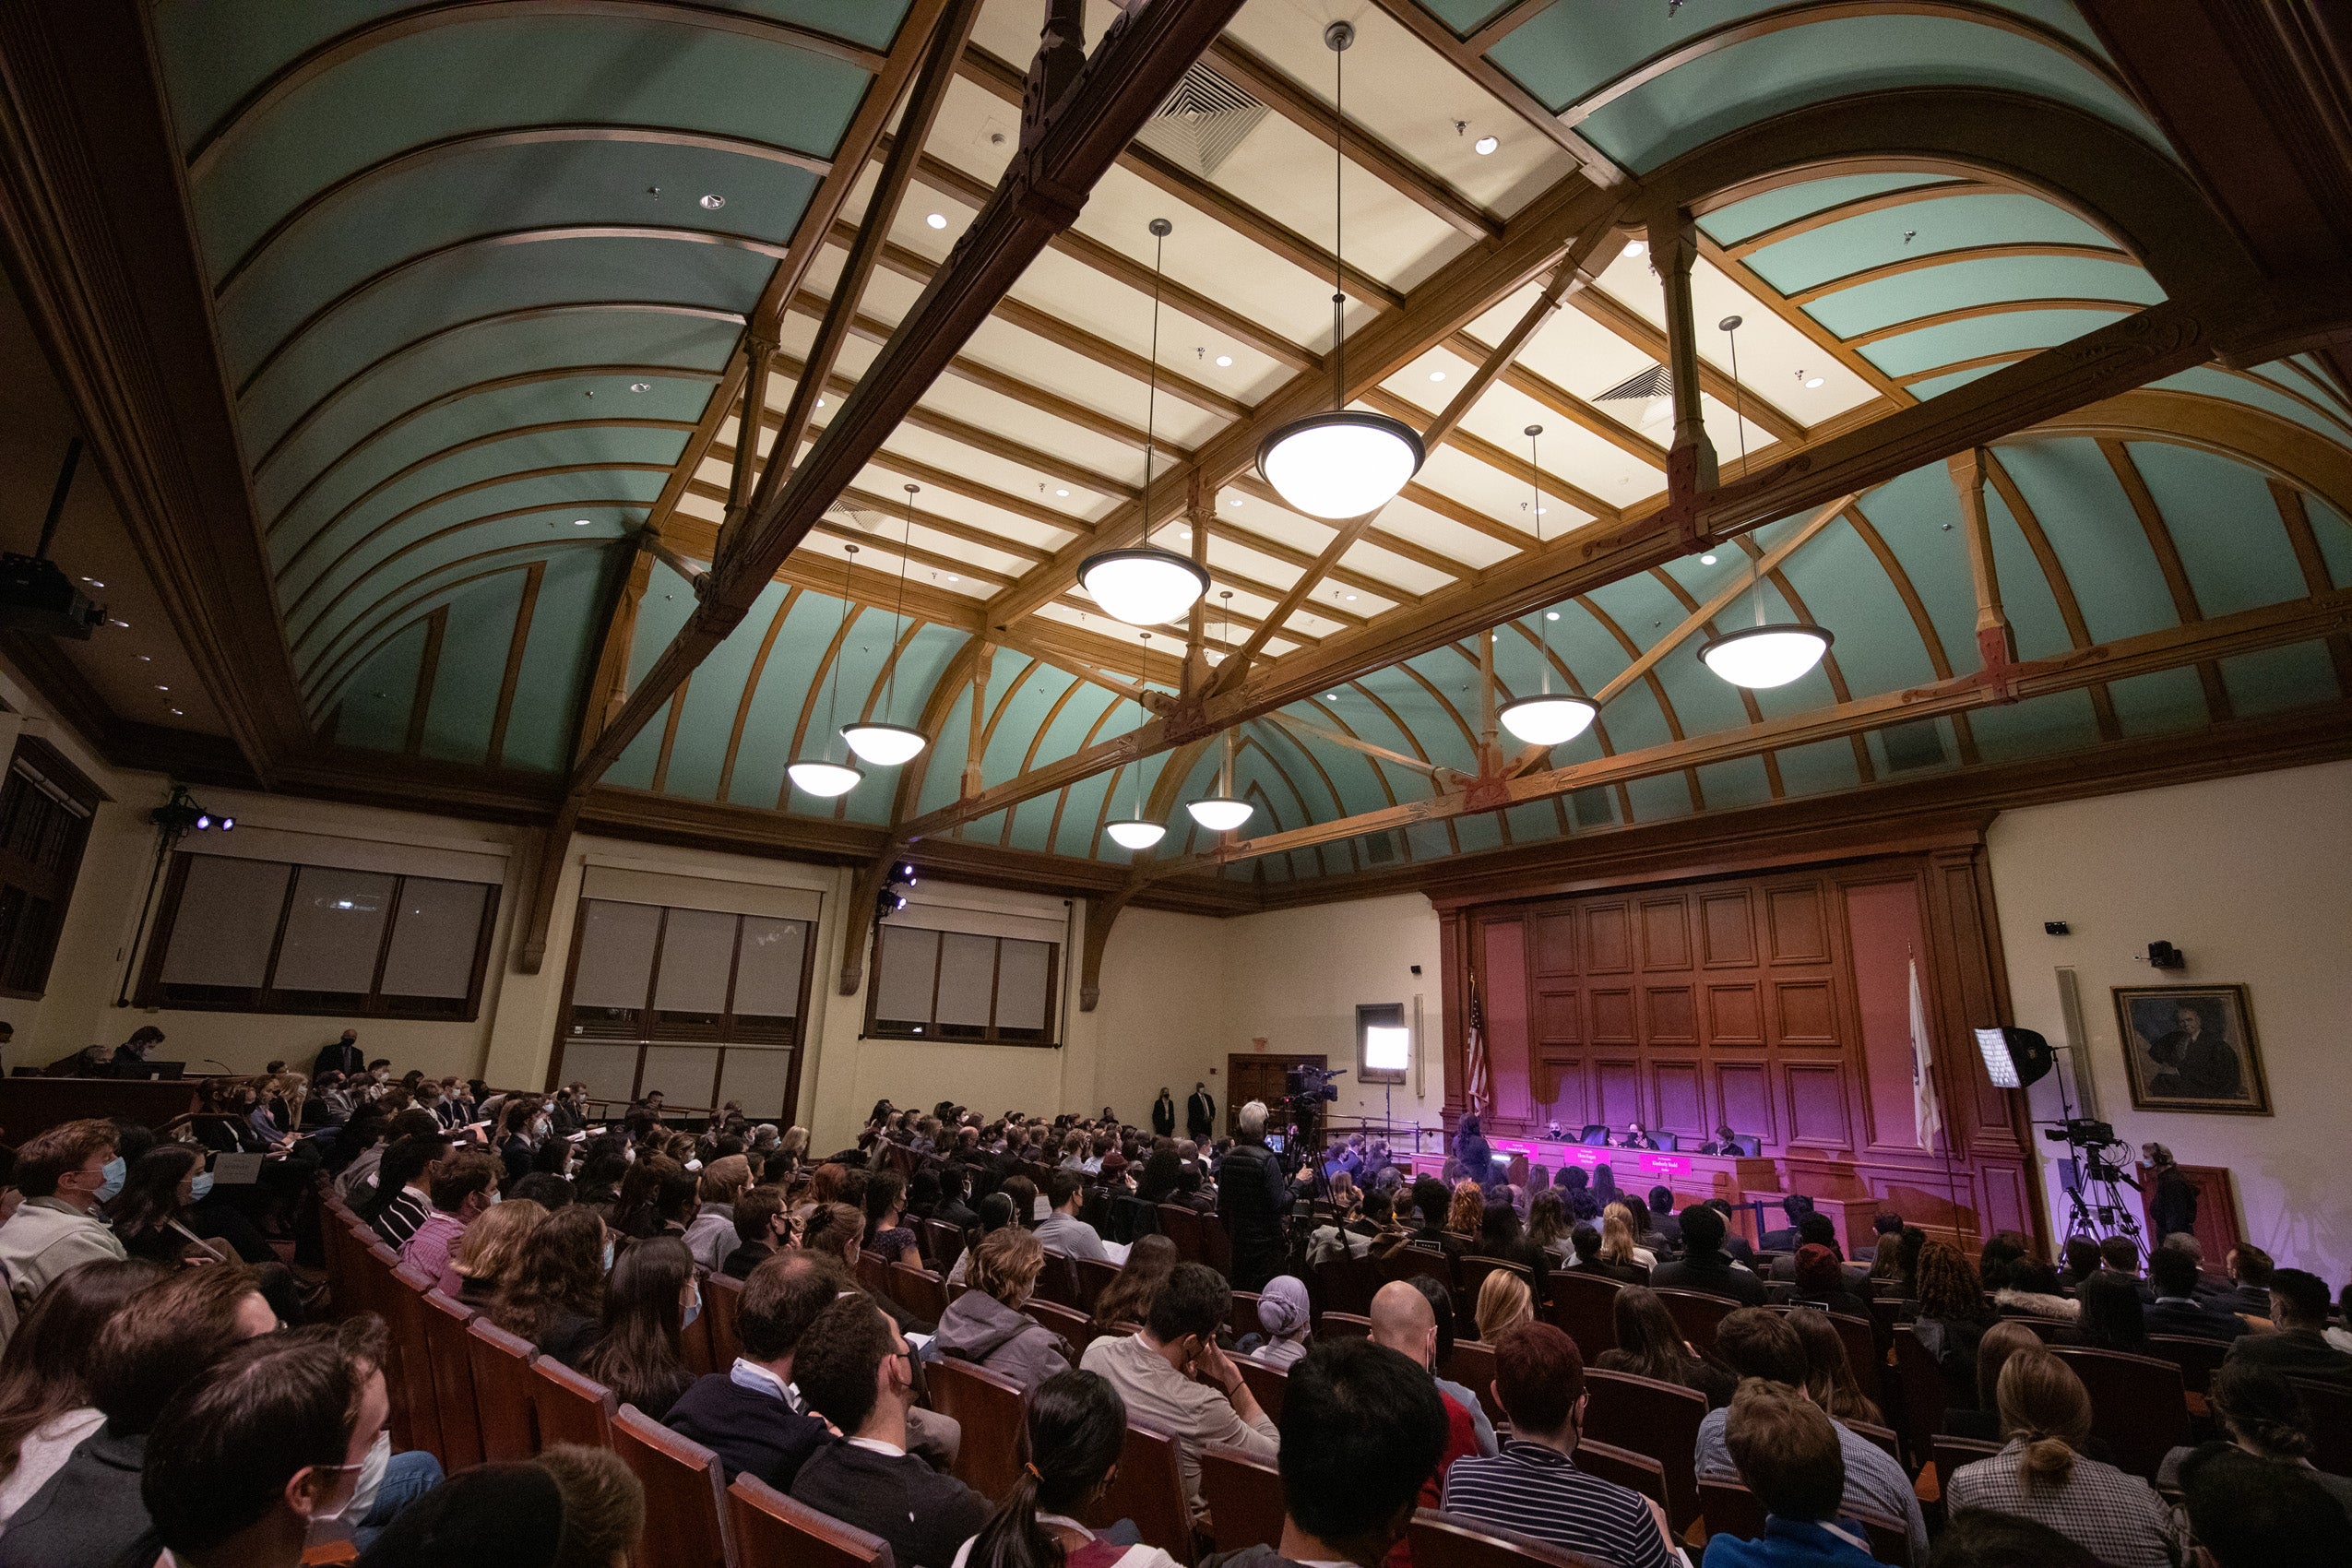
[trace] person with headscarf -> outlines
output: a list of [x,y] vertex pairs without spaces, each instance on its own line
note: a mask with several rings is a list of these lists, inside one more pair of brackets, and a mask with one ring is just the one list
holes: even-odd
[[1252,1359],[1269,1367],[1286,1370],[1307,1354],[1310,1327],[1310,1303],[1305,1285],[1294,1276],[1283,1275],[1271,1279],[1261,1293],[1256,1310],[1259,1324],[1266,1339],[1251,1353]]

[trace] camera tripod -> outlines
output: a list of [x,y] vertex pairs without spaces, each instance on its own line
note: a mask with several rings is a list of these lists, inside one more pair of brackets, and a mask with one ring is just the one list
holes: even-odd
[[2128,1236],[2144,1254],[2146,1250],[2141,1226],[2121,1189],[2124,1184],[2137,1185],[2098,1146],[2071,1147],[2061,1169],[2061,1185],[2068,1197],[2069,1208],[2066,1234],[2088,1234],[2103,1240],[2112,1236]]

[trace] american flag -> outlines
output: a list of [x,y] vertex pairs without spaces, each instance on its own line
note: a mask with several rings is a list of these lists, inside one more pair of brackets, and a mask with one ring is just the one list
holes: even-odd
[[1467,1097],[1472,1110],[1482,1113],[1491,1098],[1491,1070],[1483,1037],[1483,1015],[1474,974],[1469,980],[1467,1045]]

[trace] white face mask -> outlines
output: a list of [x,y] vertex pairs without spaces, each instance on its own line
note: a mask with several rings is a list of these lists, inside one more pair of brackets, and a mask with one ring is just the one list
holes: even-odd
[[337,1509],[314,1515],[313,1524],[330,1522],[349,1517],[355,1521],[364,1520],[372,1511],[392,1454],[388,1429],[379,1432],[361,1465],[358,1481],[350,1499]]

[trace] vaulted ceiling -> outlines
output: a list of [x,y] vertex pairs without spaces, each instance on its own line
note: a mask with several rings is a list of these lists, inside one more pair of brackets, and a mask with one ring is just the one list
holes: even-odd
[[[816,846],[993,850],[1087,884],[1345,889],[1454,857],[2207,732],[2285,713],[2340,718],[2352,691],[2352,394],[2324,344],[2204,362],[1989,440],[1966,473],[1934,458],[1593,582],[1567,574],[1672,514],[1669,299],[1648,245],[1659,199],[1694,213],[1693,315],[1703,417],[1727,483],[1791,471],[1787,460],[2167,303],[2251,297],[2281,275],[2106,30],[2130,8],[2050,0],[1577,5],[1571,0],[1252,0],[787,555],[737,624],[670,683],[665,655],[700,623],[736,487],[757,484],[801,392],[808,443],[860,411],[866,378],[1015,163],[1042,0],[412,0],[327,7],[258,0],[155,0],[144,23],[277,627],[243,628],[283,665],[318,757],[398,755],[481,803],[540,812],[565,790]],[[1358,530],[1292,513],[1248,464],[1262,428],[1329,381],[1335,174],[1343,192],[1353,400],[1445,434],[1412,486]],[[1089,548],[1146,538],[1202,560],[1215,583],[1203,622],[1141,634],[1099,613],[1072,570]],[[1813,674],[1752,695],[1716,680],[1693,649],[1760,610],[1817,619],[1836,643]],[[829,802],[795,792],[783,770],[861,715],[924,729],[930,752]],[[1492,742],[1491,711],[1545,681],[1604,701],[1593,731],[1546,756]],[[882,176],[927,50],[957,50],[900,197]],[[1188,822],[1227,749],[1253,822],[1222,841]],[[748,341],[770,339],[755,440],[741,457]],[[1157,852],[1131,857],[1102,828],[1135,814],[1171,823]],[[1355,23],[1336,161],[1333,18]],[[843,337],[824,386],[800,387],[828,318]],[[607,768],[576,766],[609,719],[626,713]],[[1087,6],[1090,44],[1119,12]]]

